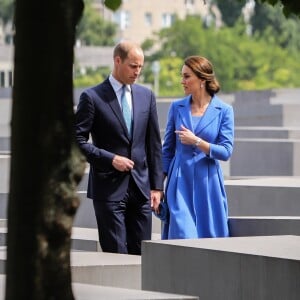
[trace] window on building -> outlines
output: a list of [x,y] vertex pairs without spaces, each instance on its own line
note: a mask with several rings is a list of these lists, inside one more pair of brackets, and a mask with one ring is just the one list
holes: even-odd
[[194,0],[185,0],[185,5],[194,5]]
[[168,13],[163,13],[162,16],[162,27],[169,27],[174,23],[175,19],[175,15]]
[[185,5],[187,10],[189,10],[189,11],[194,9],[194,0],[185,0]]
[[130,12],[126,11],[125,11],[123,15],[124,21],[124,28],[128,28],[130,26],[131,20]]
[[0,71],[0,87],[5,87],[5,72],[4,71]]
[[9,71],[8,74],[8,81],[9,87],[12,87],[13,85],[13,75],[12,71]]
[[146,25],[148,26],[152,26],[152,14],[148,12],[146,12],[144,16],[145,22]]
[[113,17],[114,22],[117,23],[120,29],[123,30],[129,27],[130,25],[131,20],[130,16],[130,12],[126,11],[119,11],[121,12],[116,12]]

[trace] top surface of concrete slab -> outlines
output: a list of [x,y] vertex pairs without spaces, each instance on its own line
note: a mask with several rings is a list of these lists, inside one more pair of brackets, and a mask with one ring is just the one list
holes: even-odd
[[98,241],[98,230],[95,228],[89,228],[73,227],[72,230],[72,239],[90,240],[93,240]]
[[300,130],[300,126],[283,126],[279,127],[275,126],[235,126],[235,129],[238,130],[250,131],[254,130],[259,131],[268,131],[270,130],[275,131],[292,130]]
[[[71,251],[71,266],[91,266],[112,265],[110,266],[119,265],[141,265],[141,256],[135,255],[118,254],[114,253],[94,252],[84,251],[80,252],[76,251]],[[2,247],[0,250],[0,260],[6,260],[6,247]]]
[[[206,249],[225,252],[242,253],[240,254],[256,255],[268,257],[273,257],[292,260],[300,260],[300,236],[285,235],[283,236],[265,236],[243,237],[219,238],[188,239],[184,240],[173,240],[151,241],[151,243],[157,243],[191,248]],[[148,241],[142,243],[149,243]]]
[[286,89],[280,88],[282,89],[273,89],[274,93],[271,97],[271,103],[274,104],[282,104],[286,103],[291,104],[300,104],[300,88]]
[[[98,300],[102,299],[117,300],[144,300],[148,299],[157,300],[172,300],[170,299],[179,300],[193,300],[200,299],[196,296],[187,296],[175,294],[164,293],[138,290],[121,288],[100,286],[96,285],[85,284],[77,283],[72,284],[74,296],[77,300]],[[4,300],[5,288],[5,275],[0,275],[0,300]]]
[[117,254],[113,253],[93,252],[86,252],[88,251],[80,252],[72,251],[71,254],[71,265],[74,266],[83,266],[116,265],[120,265],[124,264],[129,265],[140,265],[141,263],[141,256],[135,255]]
[[[83,284],[73,284],[73,289],[76,299],[83,300],[97,300],[101,299],[118,300],[136,300],[141,299],[139,300],[148,299],[167,300],[176,299],[180,300],[181,299],[200,299],[195,296],[182,296],[173,294],[161,293],[157,292],[145,291],[130,289],[115,288]],[[101,298],[98,297],[101,296]]]
[[290,176],[282,177],[270,176],[268,177],[235,177],[237,178],[231,177],[230,179],[226,180],[225,179],[225,184],[228,185],[250,186],[264,186],[266,187],[270,186],[279,187],[277,186],[286,187],[300,187],[300,177],[296,176]]
[[281,221],[300,221],[300,217],[296,216],[231,216],[230,215],[229,220],[235,219],[246,220],[259,220],[257,221],[264,220]]

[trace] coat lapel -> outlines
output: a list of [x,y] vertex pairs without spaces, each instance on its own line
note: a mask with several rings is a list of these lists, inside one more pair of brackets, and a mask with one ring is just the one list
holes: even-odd
[[211,101],[205,113],[201,119],[199,123],[195,129],[195,134],[198,134],[212,122],[215,118],[219,116],[221,110],[220,109],[217,98],[214,96]]
[[[182,125],[191,130],[192,130],[192,125],[190,108],[190,104],[191,96],[189,96],[185,98],[185,100],[180,103],[178,107],[178,113],[180,114],[181,122],[182,120]],[[181,128],[176,128],[179,129]]]

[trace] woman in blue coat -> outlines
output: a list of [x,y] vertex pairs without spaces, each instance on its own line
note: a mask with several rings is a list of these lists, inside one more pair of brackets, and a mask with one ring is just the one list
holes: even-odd
[[182,79],[181,83],[184,89],[185,97],[172,103],[169,112],[163,146],[163,166],[167,179],[165,194],[169,209],[169,219],[164,224],[162,239],[178,239],[208,237],[229,237],[228,224],[228,216],[227,201],[222,170],[219,161],[227,161],[231,156],[233,150],[234,130],[234,115],[232,107],[224,102],[216,96],[220,86],[215,76],[212,65],[206,58],[198,56],[191,56],[185,59],[181,72]]

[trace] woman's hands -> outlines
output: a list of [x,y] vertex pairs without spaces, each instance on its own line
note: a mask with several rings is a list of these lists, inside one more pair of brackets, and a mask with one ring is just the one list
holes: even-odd
[[178,136],[178,137],[182,144],[188,145],[192,145],[197,147],[198,148],[203,152],[208,155],[210,151],[210,144],[197,136],[190,130],[185,127],[182,124],[181,126],[181,130],[175,130],[175,132]]
[[182,144],[189,145],[195,145],[195,144],[199,138],[190,130],[185,127],[182,124],[181,126],[181,130],[176,130],[175,132],[178,136]]

